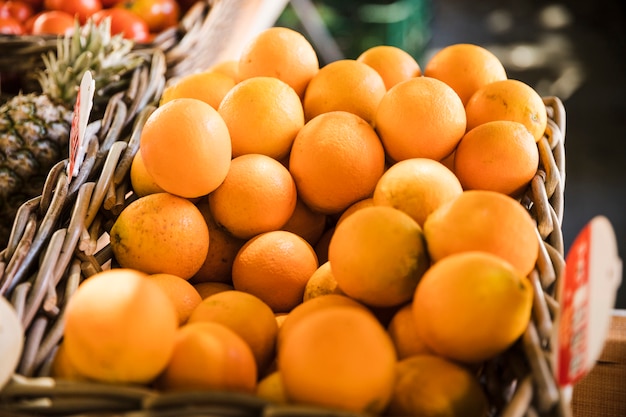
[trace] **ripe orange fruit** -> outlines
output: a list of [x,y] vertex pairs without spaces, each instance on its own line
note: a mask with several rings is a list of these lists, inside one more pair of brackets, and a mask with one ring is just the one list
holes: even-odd
[[165,369],[156,382],[158,388],[169,391],[200,390],[234,391],[252,394],[256,391],[257,373],[255,360],[250,348],[244,340],[232,330],[224,325],[213,322],[198,322],[186,324],[179,329],[173,353]]
[[234,331],[250,346],[260,374],[264,372],[274,358],[276,338],[278,331],[278,326],[272,309],[258,297],[245,292],[233,290],[216,293],[204,299],[195,309],[189,319],[189,323],[210,321],[222,324]]
[[129,172],[132,187],[137,196],[142,197],[147,195],[161,192],[165,192],[162,188],[158,186],[154,180],[147,171],[140,152],[136,152],[136,153],[131,164],[130,173]]
[[325,263],[321,264],[315,272],[310,277],[306,284],[303,296],[303,303],[309,300],[323,295],[332,294],[344,294],[342,290],[338,286],[337,282],[332,273],[330,264],[327,260]]
[[333,214],[341,212],[354,203],[370,196],[374,190],[376,183],[384,171],[385,165],[385,155],[383,147],[376,133],[371,126],[358,116],[344,111],[336,111],[323,114],[309,121],[300,131],[294,140],[289,162],[289,168],[297,187],[299,197],[313,210],[328,214]]
[[518,196],[525,190],[537,171],[539,162],[539,152],[533,136],[522,123],[505,120],[499,120],[484,123],[467,132],[460,142],[455,152],[454,165],[454,171],[464,189],[479,189],[496,191],[513,196]]
[[422,228],[407,214],[400,210],[386,206],[373,206],[360,209],[344,219],[336,228],[330,242],[328,255],[333,275],[342,291],[348,295],[370,306],[381,307],[397,306],[410,300],[417,284],[429,264]]
[[364,63],[349,59],[344,59],[329,63],[320,69],[318,73],[312,78],[306,90],[303,101],[305,119],[308,121],[321,114],[333,111],[344,111],[352,113],[362,118],[368,123],[372,123],[378,106],[386,91],[385,84],[382,78],[376,70]]
[[209,196],[210,210],[216,222],[234,236],[241,239],[248,239],[258,234],[282,228],[293,214],[297,200],[296,184],[290,173],[284,166],[274,159],[268,156],[259,154],[246,154],[233,159],[228,173],[222,184],[213,192]]
[[418,334],[435,353],[456,361],[474,364],[492,358],[505,351],[523,334],[529,323],[533,299],[533,291],[529,280],[508,262],[497,256],[486,252],[475,251],[455,254],[447,257],[434,264],[424,275],[416,289],[412,305]]
[[318,263],[322,264],[328,261],[328,248],[331,239],[334,232],[335,227],[331,227],[326,230],[320,239],[314,247],[316,254],[318,257]]
[[387,326],[387,331],[394,345],[399,361],[414,355],[432,353],[432,351],[419,336],[416,327],[412,304],[408,303],[395,312],[391,318]]
[[212,72],[217,72],[228,76],[236,82],[240,81],[239,80],[238,70],[239,64],[239,60],[225,60],[217,62],[206,70]]
[[382,326],[372,314],[360,309],[349,307],[329,307],[303,318],[291,331],[281,344],[278,359],[278,368],[282,375],[285,393],[291,401],[351,411],[378,414],[385,409],[392,395],[394,383],[396,356],[392,342]]
[[275,404],[288,404],[288,400],[284,391],[284,387],[282,381],[282,377],[279,371],[276,370],[262,378],[258,383],[257,386],[256,396],[260,398]]
[[171,274],[161,273],[159,274],[153,274],[148,276],[149,279],[159,285],[170,299],[176,308],[179,325],[185,324],[192,312],[202,300],[201,296],[191,283],[181,277]]
[[123,267],[136,269],[149,274],[168,273],[187,279],[194,275],[202,265],[207,255],[209,247],[209,232],[204,218],[196,206],[188,200],[168,193],[149,194],[136,200],[123,209],[110,230],[110,245],[116,260]]
[[164,291],[145,274],[136,270],[117,268],[104,271],[92,276],[83,282],[68,301],[65,312],[64,347],[68,358],[74,368],[82,375],[102,382],[143,384],[151,382],[165,367],[174,349],[178,320],[176,309]]
[[437,209],[427,218],[423,228],[430,257],[433,262],[437,262],[452,254],[469,251],[485,251],[496,255],[508,261],[525,276],[533,270],[538,256],[539,244],[535,222],[523,206],[511,197],[498,192],[485,190],[469,190],[463,192],[460,196]]
[[497,56],[487,49],[479,45],[464,43],[459,43],[444,47],[435,53],[431,58],[424,69],[424,75],[441,80],[454,89],[465,105],[476,90],[489,83],[507,79],[506,71],[502,63]]
[[222,282],[216,282],[209,281],[205,282],[194,283],[193,285],[200,295],[203,300],[209,296],[217,293],[225,291],[234,290],[234,288],[231,284]]
[[292,232],[304,238],[310,245],[315,245],[320,239],[326,228],[327,216],[322,213],[314,211],[309,207],[298,197],[293,214],[287,222],[281,229]]
[[309,82],[319,70],[319,63],[316,52],[308,40],[301,34],[293,29],[282,27],[271,27],[261,32],[245,46],[240,56],[238,67],[238,74],[240,81],[257,76],[265,76],[278,78],[292,87],[301,98]]
[[464,189],[455,174],[438,161],[426,158],[411,158],[396,163],[389,168],[380,178],[374,191],[373,198],[374,205],[393,207],[403,211],[409,215],[422,227],[427,216],[438,207],[460,195]]
[[199,100],[190,98],[181,98],[167,102],[155,110],[148,118],[142,130],[140,142],[140,150],[147,171],[161,188],[173,194],[188,198],[194,198],[208,194],[220,185],[226,176],[231,162],[231,143],[228,128],[219,114],[209,105]]
[[231,283],[232,264],[238,251],[244,244],[245,240],[237,238],[232,235],[216,222],[211,212],[208,199],[202,199],[195,204],[202,214],[209,230],[209,249],[203,264],[190,280],[194,283],[207,282],[216,282]]
[[289,311],[302,302],[304,289],[309,278],[318,267],[318,261],[314,249],[302,237],[287,231],[278,230],[260,234],[249,240],[238,253],[233,264],[232,278],[235,289],[253,294],[270,306],[275,313]]
[[377,71],[382,78],[387,90],[402,81],[422,75],[420,67],[414,57],[404,50],[398,47],[389,45],[378,45],[369,48],[364,51],[358,56],[356,60],[368,65]]
[[541,96],[533,88],[521,81],[512,79],[508,79],[491,83],[479,88],[466,104],[467,126],[468,131],[483,123],[495,120],[507,120],[519,122],[526,126],[537,142],[544,136],[547,124],[547,112]]
[[398,362],[396,366],[396,382],[393,395],[387,411],[387,415],[466,417],[482,417],[488,414],[489,404],[486,396],[476,377],[467,369],[453,362],[439,356],[424,354],[409,357]]
[[374,205],[373,197],[369,197],[362,200],[356,202],[351,205],[345,210],[343,211],[337,220],[335,226],[339,224],[348,216],[354,212],[362,208],[372,206]]
[[55,378],[78,381],[84,381],[88,379],[80,373],[72,363],[66,351],[65,344],[61,341],[54,355],[50,370],[50,375]]
[[281,159],[288,154],[296,134],[304,124],[304,114],[302,104],[299,97],[293,89],[286,83],[277,78],[269,77],[253,77],[242,81],[232,88],[224,97],[218,109],[229,130],[232,144],[232,152],[234,157],[251,153],[264,154],[276,159]]
[[381,100],[376,113],[374,125],[381,139],[389,158],[396,162],[406,159],[420,157],[441,160],[452,152],[466,131],[466,118],[465,111],[462,101],[453,89],[443,82],[434,78],[422,76],[410,79],[400,83],[389,90]]
[[194,98],[205,102],[217,110],[223,98],[236,84],[235,80],[231,77],[223,73],[211,71],[205,71],[203,72],[187,74],[176,80],[170,85],[165,88],[160,99],[160,105],[177,98]]

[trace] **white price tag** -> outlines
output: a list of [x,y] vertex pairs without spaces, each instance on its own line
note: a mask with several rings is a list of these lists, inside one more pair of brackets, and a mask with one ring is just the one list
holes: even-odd
[[70,134],[69,155],[69,163],[67,169],[67,175],[71,178],[76,176],[81,165],[86,151],[85,134],[93,104],[93,99],[95,91],[95,83],[90,71],[86,71],[82,78],[79,88],[75,105],[74,110]]

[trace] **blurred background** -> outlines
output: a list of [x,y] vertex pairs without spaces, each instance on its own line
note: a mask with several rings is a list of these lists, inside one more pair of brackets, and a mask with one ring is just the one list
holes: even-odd
[[[581,229],[595,216],[602,215],[609,219],[615,230],[620,258],[624,259],[626,251],[626,7],[624,0],[562,1],[530,0],[367,0],[336,1],[328,0],[292,0],[279,18],[278,25],[296,28],[306,35],[316,48],[322,64],[344,57],[355,58],[364,50],[373,45],[384,44],[399,46],[414,56],[423,69],[436,50],[454,43],[474,43],[487,48],[501,59],[509,76],[529,84],[543,96],[558,96],[566,108],[566,164],[565,207],[562,227],[566,253]],[[626,308],[626,284],[622,284],[618,293],[616,308]]]

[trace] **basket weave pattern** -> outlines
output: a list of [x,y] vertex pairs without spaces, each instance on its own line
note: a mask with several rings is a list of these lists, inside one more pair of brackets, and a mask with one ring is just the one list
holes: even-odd
[[[175,29],[162,33],[150,46],[141,47],[146,61],[134,71],[129,89],[111,98],[102,119],[89,123],[86,136],[88,150],[77,176],[69,179],[66,173],[67,159],[60,162],[50,170],[42,195],[23,204],[17,214],[8,246],[0,252],[0,295],[10,301],[16,310],[24,328],[24,350],[18,367],[12,379],[0,392],[0,416],[60,415],[105,416],[111,415],[158,416],[214,415],[219,416],[347,416],[355,414],[334,410],[319,410],[311,407],[274,405],[250,395],[216,392],[158,393],[146,387],[126,386],[58,380],[49,377],[50,365],[63,334],[63,314],[67,302],[81,281],[109,266],[113,256],[107,241],[110,227],[123,208],[136,198],[130,186],[129,172],[132,159],[139,148],[139,139],[143,125],[156,106],[167,81],[200,68],[206,68],[215,56],[192,53],[199,43],[215,37],[218,25],[214,20],[212,9],[223,2],[198,2]],[[544,101],[548,110],[548,126],[543,137],[537,144],[540,156],[539,169],[520,201],[537,222],[537,238],[542,242],[535,270],[530,275],[535,294],[532,320],[526,332],[511,349],[482,366],[479,376],[494,407],[493,415],[514,416],[571,416],[570,406],[562,402],[550,365],[553,319],[559,307],[554,297],[555,287],[564,265],[562,232],[563,194],[565,183],[565,111],[559,98],[545,97]],[[46,40],[24,39],[21,45],[13,44],[22,54],[40,53],[46,49]]]

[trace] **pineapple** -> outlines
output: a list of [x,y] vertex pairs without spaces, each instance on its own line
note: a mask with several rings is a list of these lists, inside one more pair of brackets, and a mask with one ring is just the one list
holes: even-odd
[[74,34],[59,38],[56,49],[43,56],[44,68],[38,71],[37,77],[42,93],[19,94],[0,106],[0,249],[6,247],[16,213],[19,206],[29,199],[41,194],[43,184],[50,168],[60,160],[67,158],[70,127],[79,84],[85,72],[91,70],[96,88],[92,113],[92,118],[102,115],[109,97],[127,87],[133,69],[146,59],[133,51],[133,42],[119,35],[111,36],[109,19],[97,25],[91,21],[81,28],[77,22]]

